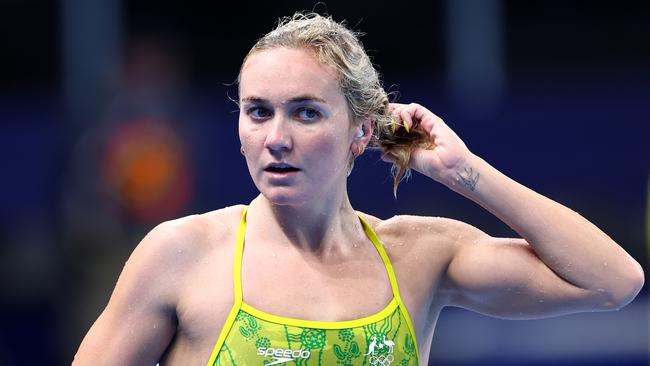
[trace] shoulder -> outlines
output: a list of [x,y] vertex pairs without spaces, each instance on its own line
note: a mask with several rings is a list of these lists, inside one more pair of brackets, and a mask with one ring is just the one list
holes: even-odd
[[[203,295],[202,300],[214,293],[214,277],[200,275],[208,269],[218,268],[225,259],[228,249],[235,246],[225,241],[233,236],[243,207],[235,206],[198,215],[193,215],[165,222],[152,229],[136,247],[123,269],[108,304],[85,338],[75,358],[77,364],[90,364],[89,360],[101,353],[105,364],[154,364],[169,345],[187,313],[187,306],[196,294]],[[208,302],[207,308],[215,309],[214,303]],[[217,295],[206,298],[214,299]]]
[[224,250],[234,242],[232,238],[235,234],[243,206],[233,206],[202,214],[192,215],[164,222],[153,228],[142,240],[135,249],[126,264],[122,276],[136,276],[145,282],[148,278],[154,283],[169,285],[169,282],[160,281],[165,278],[174,278],[173,283],[180,283],[183,276],[189,273],[206,258],[214,255],[216,251]]
[[223,243],[221,239],[229,236],[236,230],[243,207],[242,205],[228,207],[202,214],[197,214],[163,222],[151,230],[145,237],[139,245],[160,254],[189,250],[190,252],[208,250]]
[[422,274],[425,278],[437,278],[444,273],[461,249],[481,242],[489,236],[475,227],[462,221],[448,218],[410,215],[399,215],[384,220],[365,214],[361,215],[369,223],[383,244],[393,263],[396,267],[409,268],[415,267],[423,269]]
[[397,215],[387,219],[381,219],[364,213],[360,213],[363,218],[368,222],[385,244],[407,240],[411,243],[422,243],[425,245],[430,245],[434,243],[442,244],[459,245],[480,237],[487,235],[477,228],[469,224],[462,221],[449,218],[411,215]]

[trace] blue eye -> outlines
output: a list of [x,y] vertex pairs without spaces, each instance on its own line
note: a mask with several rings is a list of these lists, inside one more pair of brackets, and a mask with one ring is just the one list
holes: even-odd
[[322,116],[320,112],[317,110],[312,108],[306,107],[302,107],[304,108],[299,108],[296,112],[297,118],[304,121],[313,121],[320,118]]
[[265,108],[257,106],[246,109],[246,114],[255,120],[262,120],[268,118],[272,115],[271,111],[266,108]]

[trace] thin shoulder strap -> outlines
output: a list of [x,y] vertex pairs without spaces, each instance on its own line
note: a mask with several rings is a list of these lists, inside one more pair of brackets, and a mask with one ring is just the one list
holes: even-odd
[[242,212],[237,234],[236,245],[233,267],[233,284],[235,305],[240,305],[243,299],[242,284],[242,264],[244,244],[246,229],[246,222],[247,206],[245,206]]
[[401,303],[401,298],[396,277],[391,263],[389,258],[381,242],[368,222],[359,215],[358,216],[363,228],[366,235],[372,242],[381,258],[387,272],[388,277],[390,282],[394,297]]
[[219,354],[227,336],[232,328],[242,304],[242,293],[241,274],[243,251],[244,241],[246,229],[246,217],[247,207],[244,207],[242,213],[237,235],[235,254],[233,262],[233,274],[234,296],[234,303],[224,324],[220,332],[219,336],[206,366],[212,366]]
[[383,262],[387,272],[393,293],[393,295],[402,311],[408,327],[414,339],[415,348],[416,354],[419,360],[419,354],[418,345],[415,334],[416,335],[411,318],[407,308],[404,304],[401,298],[395,273],[389,258],[381,242],[370,225],[359,215],[357,215],[363,227],[364,231],[375,247]]

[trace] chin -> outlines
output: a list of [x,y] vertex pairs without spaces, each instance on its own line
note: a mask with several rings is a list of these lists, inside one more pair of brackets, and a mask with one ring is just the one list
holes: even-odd
[[308,200],[306,194],[297,192],[293,189],[288,187],[274,187],[261,190],[260,191],[265,198],[271,203],[275,205],[286,206],[300,205],[304,203]]

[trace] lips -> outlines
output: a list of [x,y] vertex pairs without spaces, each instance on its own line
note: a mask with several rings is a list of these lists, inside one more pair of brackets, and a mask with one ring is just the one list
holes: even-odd
[[274,173],[287,173],[296,172],[301,170],[289,164],[283,163],[272,163],[267,165],[264,169],[264,171]]

